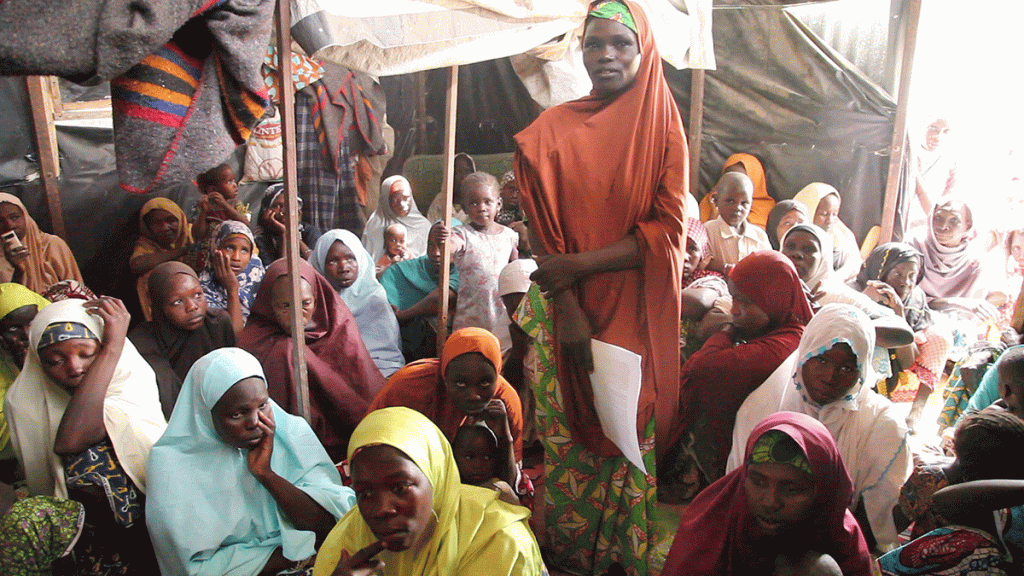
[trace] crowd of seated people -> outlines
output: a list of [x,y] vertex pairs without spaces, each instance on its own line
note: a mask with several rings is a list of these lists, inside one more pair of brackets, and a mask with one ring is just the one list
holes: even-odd
[[[1013,453],[1024,448],[1024,350],[1012,325],[1024,266],[1024,230],[1013,230],[986,245],[970,204],[953,189],[935,197],[923,226],[863,254],[854,232],[840,220],[841,192],[824,181],[786,192],[770,187],[762,161],[742,151],[727,158],[718,180],[699,203],[684,190],[686,142],[644,11],[631,0],[607,0],[593,5],[584,31],[584,63],[594,82],[593,95],[546,111],[518,137],[512,170],[501,175],[478,171],[470,155],[458,155],[455,187],[458,221],[429,220],[420,213],[408,178],[388,176],[360,238],[350,230],[298,229],[298,277],[286,258],[285,187],[270,185],[252,219],[227,164],[195,175],[201,198],[186,210],[164,197],[151,198],[138,213],[140,233],[129,263],[143,315],[133,319],[121,299],[89,293],[68,244],[40,230],[18,197],[0,193],[0,294],[0,574],[318,575],[490,574],[540,576],[551,568],[574,574],[1015,574],[1024,568],[1024,476]],[[609,369],[590,338],[630,351],[639,364],[634,455],[605,435],[593,382]],[[925,466],[923,408],[941,390],[946,398],[944,456]],[[676,531],[663,529],[659,503],[686,504]],[[450,285],[439,287],[445,252],[451,256]],[[437,324],[444,292],[451,312],[447,327]],[[609,50],[632,64],[612,71]]]

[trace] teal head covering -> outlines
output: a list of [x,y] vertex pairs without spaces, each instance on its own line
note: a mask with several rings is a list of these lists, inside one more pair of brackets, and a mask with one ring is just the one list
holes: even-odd
[[[147,523],[163,574],[209,573],[213,574],[258,573],[278,547],[287,559],[299,561],[314,554],[315,533],[295,529],[272,497],[248,470],[245,451],[225,444],[215,431],[211,410],[218,400],[237,382],[251,377],[266,378],[258,359],[238,348],[220,348],[198,359],[186,377],[164,436],[154,446],[149,459],[149,483],[146,507]],[[339,474],[309,426],[303,419],[286,413],[271,399],[275,428],[271,468],[281,477],[297,486],[338,519],[356,503],[352,490],[342,486]]]
[[595,2],[588,14],[588,18],[598,18],[611,20],[624,25],[637,34],[637,29],[632,15],[626,5],[616,0],[606,0]]

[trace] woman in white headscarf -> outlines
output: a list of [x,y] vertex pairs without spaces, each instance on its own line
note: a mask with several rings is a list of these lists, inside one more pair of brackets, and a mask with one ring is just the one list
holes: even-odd
[[376,278],[374,261],[355,235],[347,230],[334,229],[319,237],[309,261],[315,269],[324,276],[341,297],[355,318],[363,341],[374,363],[386,378],[406,364],[401,349],[401,335],[395,312],[388,300],[386,291]]
[[855,493],[854,508],[862,498],[867,518],[879,550],[886,551],[898,545],[892,510],[898,501],[900,489],[912,470],[911,454],[907,442],[908,430],[893,410],[890,402],[872,390],[876,378],[871,361],[875,343],[875,330],[869,318],[855,307],[843,304],[830,304],[822,308],[806,326],[798,349],[754,392],[746,399],[737,415],[728,467],[730,471],[742,464],[743,449],[752,430],[764,417],[782,411],[800,412],[815,417],[827,427],[835,439],[844,462],[854,482]]
[[381,185],[377,208],[368,220],[363,232],[362,243],[370,254],[373,262],[377,262],[385,251],[384,230],[391,225],[399,222],[406,227],[406,248],[410,258],[426,255],[427,238],[432,224],[419,212],[412,194],[411,186],[407,179],[400,175],[394,175],[384,180]]
[[875,302],[869,297],[848,286],[839,279],[833,269],[833,262],[829,256],[832,252],[832,235],[814,224],[802,223],[789,228],[780,240],[780,251],[792,261],[804,283],[812,295],[812,300],[820,305],[835,303],[849,304],[857,307],[873,318],[896,315],[892,310]]

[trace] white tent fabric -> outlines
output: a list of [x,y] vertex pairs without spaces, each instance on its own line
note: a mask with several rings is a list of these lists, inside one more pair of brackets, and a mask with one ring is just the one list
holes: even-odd
[[[544,72],[546,62],[565,61],[571,45],[576,45],[590,0],[373,0],[367,3],[348,0],[292,0],[294,22],[292,36],[309,55],[379,76],[392,75],[469,63],[520,54],[545,44],[535,57],[542,60],[531,75]],[[676,68],[691,67],[708,68],[714,66],[711,37],[711,0],[638,0],[647,8],[661,56]],[[555,103],[565,100],[564,94],[583,95],[589,91],[589,82],[583,74],[584,86],[570,81],[571,90],[558,89],[547,100]],[[579,77],[580,71],[562,70],[558,74]],[[553,82],[557,87],[565,83],[556,78]],[[685,6],[686,14],[677,6]]]

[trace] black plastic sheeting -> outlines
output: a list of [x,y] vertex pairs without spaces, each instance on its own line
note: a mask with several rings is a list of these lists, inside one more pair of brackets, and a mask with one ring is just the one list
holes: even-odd
[[[732,153],[747,152],[759,158],[765,167],[770,195],[777,199],[792,198],[804,185],[819,181],[834,185],[843,197],[841,217],[859,237],[880,221],[896,103],[893,99],[818,39],[795,18],[778,8],[715,11],[713,25],[718,70],[706,71],[702,155],[698,191],[705,194],[719,177],[724,160]],[[666,65],[666,76],[688,123],[691,70],[678,71]]]

